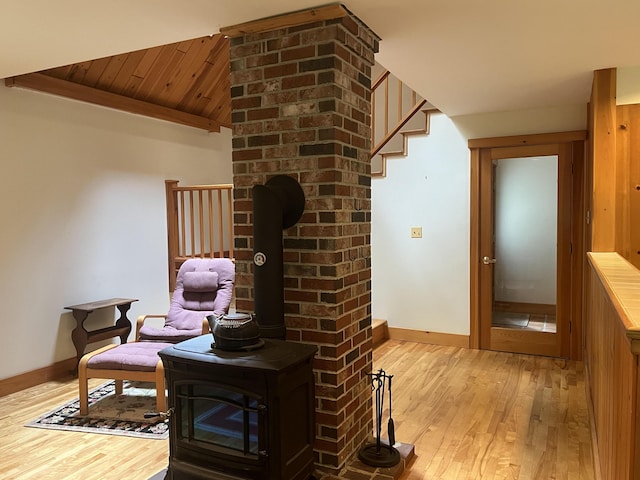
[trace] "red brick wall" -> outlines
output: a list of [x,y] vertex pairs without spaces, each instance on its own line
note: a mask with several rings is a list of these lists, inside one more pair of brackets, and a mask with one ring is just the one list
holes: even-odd
[[253,311],[252,185],[265,183],[274,174],[287,174],[299,181],[306,195],[305,211],[299,223],[284,232],[285,318],[288,339],[316,344],[319,348],[314,367],[316,378],[316,453],[318,466],[338,470],[362,445],[372,433],[372,410],[370,384],[366,374],[372,370],[370,274],[370,204],[371,70],[378,41],[374,34],[354,17],[344,18],[233,38],[231,44],[235,248],[237,272],[236,303],[238,311]]

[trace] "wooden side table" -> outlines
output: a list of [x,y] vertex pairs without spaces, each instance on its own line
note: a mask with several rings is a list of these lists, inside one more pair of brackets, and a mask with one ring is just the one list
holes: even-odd
[[[119,336],[122,343],[126,343],[132,328],[131,322],[127,317],[127,312],[130,308],[132,302],[138,301],[138,299],[122,298],[112,298],[110,299],[63,307],[72,311],[73,315],[77,323],[76,327],[72,332],[72,338],[77,354],[77,362],[79,362],[84,353],[87,344]],[[115,325],[95,330],[89,331],[84,327],[84,323],[89,314],[98,309],[106,308],[109,307],[117,307],[120,313]]]

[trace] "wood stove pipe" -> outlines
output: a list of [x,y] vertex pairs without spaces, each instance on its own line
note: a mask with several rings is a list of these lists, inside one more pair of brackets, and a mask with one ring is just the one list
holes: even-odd
[[286,328],[284,318],[284,278],[283,255],[283,230],[296,224],[304,211],[305,196],[301,186],[295,179],[285,175],[278,175],[268,180],[264,185],[255,185],[252,190],[253,204],[254,241],[253,245],[254,261],[254,293],[255,319],[260,328],[260,336],[266,338],[280,339],[284,340],[286,336]]

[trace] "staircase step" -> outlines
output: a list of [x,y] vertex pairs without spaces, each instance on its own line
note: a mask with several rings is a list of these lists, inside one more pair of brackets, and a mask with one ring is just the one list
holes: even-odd
[[372,322],[372,338],[373,348],[375,348],[383,343],[389,339],[389,335],[388,324],[386,320],[374,319]]
[[434,109],[423,109],[415,114],[394,137],[392,137],[378,153],[371,158],[371,168],[372,176],[386,176],[386,160],[391,157],[407,156],[408,137],[412,135],[429,135],[429,118],[430,112]]

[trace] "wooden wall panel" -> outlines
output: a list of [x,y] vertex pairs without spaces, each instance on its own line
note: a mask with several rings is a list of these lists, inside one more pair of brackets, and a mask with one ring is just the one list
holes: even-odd
[[616,251],[636,267],[640,269],[640,105],[626,105],[617,107],[616,152],[617,156],[616,171]]
[[615,159],[615,134],[616,106],[615,102],[616,88],[616,69],[605,69],[594,72],[592,91],[589,114],[590,134],[590,159],[592,175],[591,210],[591,237],[589,243],[592,251],[607,252],[615,251],[616,198],[615,185],[616,178]]
[[602,480],[627,480],[640,478],[640,472],[636,467],[636,443],[640,432],[638,428],[637,390],[638,386],[638,357],[627,333],[632,328],[633,315],[627,315],[628,311],[618,300],[626,294],[618,295],[631,278],[640,288],[640,274],[614,253],[590,255],[591,265],[587,272],[587,312],[585,324],[586,336],[586,349],[585,358],[593,407]]

